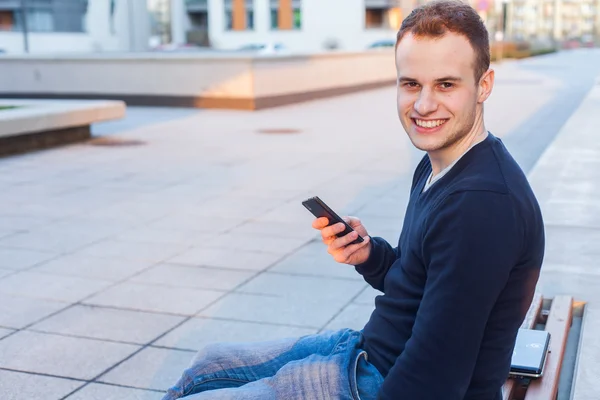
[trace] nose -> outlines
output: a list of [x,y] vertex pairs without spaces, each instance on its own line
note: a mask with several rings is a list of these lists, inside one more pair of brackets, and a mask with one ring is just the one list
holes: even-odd
[[429,89],[423,88],[419,93],[419,95],[413,106],[415,110],[418,114],[423,115],[427,115],[436,111],[437,107],[437,103],[435,99],[434,95]]

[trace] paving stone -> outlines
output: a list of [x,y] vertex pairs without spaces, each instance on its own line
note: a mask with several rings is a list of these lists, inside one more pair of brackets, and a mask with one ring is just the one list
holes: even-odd
[[22,232],[22,231],[15,230],[1,229],[0,230],[0,239],[2,239],[16,234]]
[[[231,293],[201,312],[199,316],[225,318],[243,321],[271,323],[310,328],[319,328],[326,324],[348,302],[348,298],[332,298],[329,293],[322,295],[315,295],[315,292],[308,292],[301,300],[297,297],[256,295],[237,293]],[[348,292],[349,296],[355,295],[360,289],[359,287],[354,293]]]
[[86,256],[81,254],[69,254],[54,259],[48,262],[44,262],[33,269],[32,272],[40,272],[92,279],[99,279],[111,281],[120,281],[150,267],[153,263],[149,261],[128,260],[115,258]]
[[133,283],[126,282],[110,288],[86,300],[84,304],[105,306],[142,311],[147,311],[178,314],[181,315],[193,315],[220,297],[225,293],[214,291],[197,289],[193,288],[179,288],[175,289],[171,287]]
[[49,374],[65,377],[81,379],[91,379],[106,369],[122,360],[139,348],[138,346],[94,340],[69,337],[25,331],[21,331],[0,341],[0,367],[25,371]]
[[124,310],[109,309],[84,305],[76,305],[30,327],[30,330],[109,340],[140,344],[146,344],[173,327],[183,320],[183,317],[174,316]]
[[557,199],[546,202],[543,206],[543,215],[545,215],[544,221],[546,225],[554,225],[575,226],[583,228],[592,228],[600,229],[600,207],[597,203],[597,197],[590,199],[576,199],[572,198],[567,200]]
[[228,270],[171,264],[159,264],[131,278],[131,282],[179,287],[186,287],[203,289],[222,290],[226,291],[232,289],[254,276],[255,272],[248,271]]
[[302,206],[301,201],[296,202],[291,202],[281,205],[254,218],[254,219],[262,221],[270,221],[279,222],[294,223],[299,225],[310,226],[314,217]]
[[232,196],[229,192],[225,195],[216,197],[202,202],[198,205],[185,210],[191,214],[201,217],[209,217],[220,216],[228,218],[241,218],[246,219],[255,217],[283,203],[283,201],[279,199],[259,198],[251,196]]
[[116,240],[145,243],[164,244],[183,244],[199,246],[204,244],[208,238],[212,238],[210,234],[204,232],[200,232],[187,229],[151,229],[153,228],[143,227],[137,227],[126,231],[115,237]]
[[299,248],[305,244],[307,240],[303,238],[275,237],[271,236],[251,235],[236,233],[223,233],[204,242],[203,247],[229,249],[234,251],[241,250],[285,255]]
[[58,400],[66,395],[78,387],[82,386],[84,382],[68,379],[64,379],[11,371],[0,370],[0,392],[3,400],[41,399],[48,400]]
[[301,328],[288,326],[236,321],[222,320],[207,318],[192,318],[157,341],[153,344],[157,346],[171,347],[183,349],[188,349],[197,351],[212,343],[223,342],[254,342],[265,341],[288,337],[296,337],[316,333],[316,329]]
[[190,213],[178,212],[177,213],[169,215],[152,222],[146,226],[150,229],[164,229],[189,230],[206,233],[214,235],[227,231],[241,224],[247,217],[233,218],[228,218],[217,216],[201,218]]
[[163,398],[164,394],[163,392],[152,391],[115,386],[106,384],[92,383],[68,397],[67,396],[66,400],[137,400],[159,400]]
[[278,262],[269,269],[270,272],[274,272],[284,274],[300,275],[343,278],[347,279],[362,280],[362,277],[356,271],[354,267],[349,265],[338,263],[327,253],[325,245],[321,245],[320,249],[316,250],[314,255],[304,254],[293,254]]
[[371,306],[374,305],[375,297],[383,294],[379,291],[373,288],[369,285],[367,285],[367,287],[358,297],[353,300],[353,304],[354,303],[362,305],[367,305]]
[[82,256],[101,257],[117,258],[134,261],[138,261],[161,262],[183,252],[189,246],[184,244],[162,244],[159,246],[153,243],[145,243],[124,241],[112,240],[105,240],[84,248],[75,253]]
[[4,214],[9,211],[5,207],[4,212],[0,211],[0,229],[4,230],[19,231],[27,230],[31,228],[42,226],[49,224],[51,220],[47,218],[42,218],[29,216],[9,214]]
[[275,221],[248,220],[241,225],[230,230],[230,234],[239,234],[251,236],[254,236],[258,234],[263,235],[266,237],[295,238],[303,239],[307,241],[315,237],[320,233],[309,225],[303,224]]
[[16,273],[16,271],[15,270],[0,268],[0,279],[4,278],[6,276]]
[[139,388],[165,390],[175,384],[181,376],[184,370],[188,367],[196,352],[165,349],[151,348],[150,347],[143,350],[117,367],[98,379],[101,382],[112,383],[133,386]]
[[57,256],[57,253],[34,250],[2,247],[2,242],[0,239],[0,267],[5,269],[20,270],[29,268],[41,263],[49,260]]
[[131,228],[131,224],[129,221],[125,221],[117,216],[109,216],[98,218],[90,217],[86,212],[84,214],[59,220],[52,223],[51,228],[63,232],[78,234],[76,233],[94,234],[100,238],[111,237]]
[[40,228],[32,231],[16,234],[0,240],[0,245],[10,247],[48,251],[59,253],[71,252],[77,249],[95,242],[104,236],[89,231],[71,232],[66,232],[54,227],[52,228]]
[[598,265],[598,260],[600,256],[600,229],[589,229],[585,227],[561,226],[546,226],[546,250],[544,259],[544,263],[566,265],[574,265],[596,270]]
[[0,328],[0,340],[10,334],[16,331],[12,329],[10,329]]
[[36,272],[24,271],[0,280],[0,293],[19,295],[44,299],[68,302],[76,302],[111,285],[111,283],[107,281],[94,280],[67,276],[62,276]]
[[358,304],[350,304],[344,310],[325,326],[325,329],[330,330],[335,330],[347,328],[358,330],[362,330],[368,321],[374,309],[374,306],[370,306]]
[[31,298],[8,294],[0,293],[0,326],[8,327],[18,329],[22,328],[68,306],[66,303],[43,299]]
[[239,250],[234,252],[229,249],[221,249],[197,247],[188,250],[179,255],[168,260],[170,263],[174,263],[197,266],[219,267],[226,268],[258,271],[263,270],[270,266],[280,259],[281,255],[269,253],[254,252]]
[[321,299],[326,302],[330,301],[349,301],[366,287],[366,283],[362,281],[345,280],[319,277],[305,276],[297,276],[277,274],[267,272],[259,275],[237,289],[236,292],[286,297],[291,297],[301,301],[309,297]]

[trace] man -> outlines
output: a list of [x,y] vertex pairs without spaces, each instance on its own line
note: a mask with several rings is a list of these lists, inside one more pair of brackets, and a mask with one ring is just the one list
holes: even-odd
[[[335,261],[353,265],[369,284],[384,293],[376,298],[374,313],[362,331],[345,330],[251,345],[215,345],[204,350],[165,399],[184,397],[191,399],[298,399],[501,400],[501,387],[507,377],[516,335],[531,301],[542,262],[545,242],[541,212],[525,176],[499,139],[485,129],[482,106],[493,89],[494,71],[489,69],[490,57],[487,30],[473,8],[458,1],[441,1],[420,6],[405,19],[397,36],[396,59],[398,78],[398,116],[413,145],[427,153],[415,170],[403,227],[397,248],[380,238],[370,236],[357,218],[345,218],[356,232],[337,238],[344,226],[330,225],[324,217],[313,221]],[[361,244],[350,244],[358,233],[367,239]]]

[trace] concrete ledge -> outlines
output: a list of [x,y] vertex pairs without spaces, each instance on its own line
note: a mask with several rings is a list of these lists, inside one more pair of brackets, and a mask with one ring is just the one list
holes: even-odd
[[121,100],[131,105],[143,105],[252,110],[262,109],[371,89],[393,84],[396,79],[394,51],[368,51],[360,53],[337,53],[268,57],[226,56],[183,54],[172,55],[140,54],[130,55],[27,57],[0,57],[0,69],[4,70],[0,77],[0,97],[15,98],[93,99],[110,99]]
[[39,150],[81,141],[91,138],[90,125],[60,129],[34,133],[0,137],[0,156],[12,155],[34,150]]
[[6,155],[20,153],[32,150],[41,149],[83,140],[90,137],[90,125],[93,123],[122,118],[125,114],[125,103],[118,101],[82,101],[16,100],[0,99],[0,106],[17,106],[13,109],[0,110],[0,155]]
[[270,108],[347,94],[389,86],[395,84],[395,78],[385,81],[333,88],[279,95],[265,96],[254,98],[239,98],[192,96],[140,95],[131,95],[114,93],[94,94],[65,93],[59,94],[31,93],[26,94],[0,93],[1,96],[7,99],[20,99],[24,98],[35,99],[73,99],[92,100],[109,98],[120,101],[133,106],[154,106],[223,109],[246,110],[258,110]]

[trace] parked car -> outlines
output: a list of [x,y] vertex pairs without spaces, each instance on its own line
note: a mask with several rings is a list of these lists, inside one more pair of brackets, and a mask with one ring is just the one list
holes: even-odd
[[394,48],[396,43],[396,41],[391,39],[385,39],[383,40],[379,40],[367,46],[367,49],[381,49]]
[[249,44],[242,46],[237,50],[240,52],[247,52],[264,55],[275,54],[288,54],[289,50],[281,43],[252,43],[254,44]]

